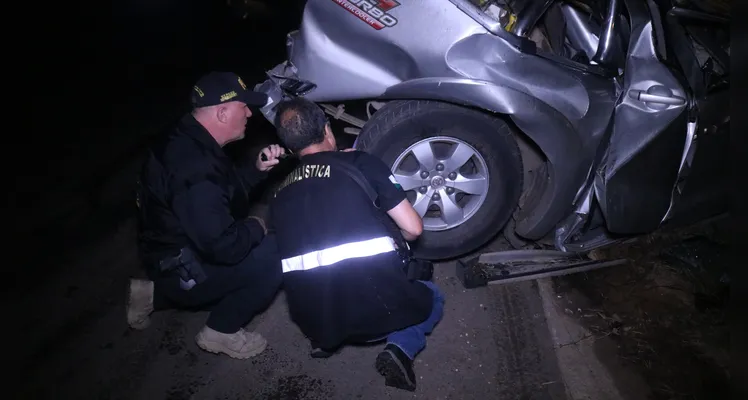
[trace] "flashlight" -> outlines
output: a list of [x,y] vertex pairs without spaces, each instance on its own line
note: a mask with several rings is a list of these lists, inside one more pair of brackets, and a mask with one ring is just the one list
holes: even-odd
[[[286,153],[282,153],[284,154],[279,155],[278,159],[282,159],[281,160],[292,156],[293,155]],[[268,161],[267,155],[265,153],[261,153],[261,160],[264,162]]]

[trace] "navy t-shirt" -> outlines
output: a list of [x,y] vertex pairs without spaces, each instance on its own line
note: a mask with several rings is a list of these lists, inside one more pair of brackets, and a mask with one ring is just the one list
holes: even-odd
[[[389,169],[381,160],[363,151],[316,153],[302,157],[300,165],[282,183],[271,205],[271,225],[276,232],[281,259],[287,259],[340,245],[399,235],[399,231],[386,213],[406,199],[405,193],[396,182]],[[386,252],[374,256],[351,258],[331,264],[301,271],[287,271],[284,275],[284,285],[292,317],[306,335],[321,347],[332,348],[348,338],[380,335],[418,323],[427,318],[431,310],[433,294],[424,284],[407,281],[402,261],[396,252]],[[334,164],[325,161],[334,157],[356,166],[368,180],[379,196],[379,210],[374,206],[364,190]]]

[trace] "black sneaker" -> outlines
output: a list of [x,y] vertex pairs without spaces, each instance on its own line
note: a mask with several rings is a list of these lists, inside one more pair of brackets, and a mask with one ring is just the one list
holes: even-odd
[[388,344],[381,353],[377,356],[375,365],[378,372],[385,377],[385,385],[388,386],[410,391],[415,391],[416,387],[416,379],[412,364],[414,364],[403,351],[397,346],[392,344]]

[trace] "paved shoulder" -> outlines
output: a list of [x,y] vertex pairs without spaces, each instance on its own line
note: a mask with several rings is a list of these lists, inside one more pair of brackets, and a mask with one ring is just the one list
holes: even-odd
[[499,363],[497,378],[500,398],[535,399],[566,399],[564,383],[560,372],[552,338],[549,331],[537,282],[533,280],[504,285],[490,286],[491,302],[495,317],[491,324],[496,346],[496,357]]
[[[47,315],[50,344],[36,349],[35,368],[25,372],[28,383],[21,391],[35,398],[92,398],[125,399],[136,398],[181,399],[409,399],[561,399],[563,391],[557,373],[555,357],[535,283],[527,283],[466,290],[455,277],[453,263],[437,265],[435,280],[446,297],[444,317],[429,337],[427,346],[415,361],[418,389],[413,393],[387,387],[374,367],[375,359],[383,344],[347,347],[329,359],[311,359],[308,342],[290,318],[282,292],[274,303],[248,327],[264,335],[269,341],[268,350],[251,360],[238,360],[203,352],[195,344],[194,337],[205,322],[207,312],[161,312],[153,314],[151,327],[143,331],[132,331],[127,327],[123,310],[126,280],[136,269],[132,225],[109,245],[101,248],[100,255],[79,266],[80,272],[57,282],[38,296],[38,307],[24,307],[35,315]],[[91,312],[85,321],[58,294],[74,282],[80,286]],[[85,264],[97,272],[94,278]]]

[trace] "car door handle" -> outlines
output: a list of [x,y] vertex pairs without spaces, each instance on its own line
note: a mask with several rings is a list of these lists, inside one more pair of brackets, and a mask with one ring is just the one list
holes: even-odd
[[672,95],[663,95],[647,93],[647,92],[639,90],[630,90],[629,95],[632,99],[648,103],[664,104],[669,105],[682,105],[686,103],[685,99],[681,97]]

